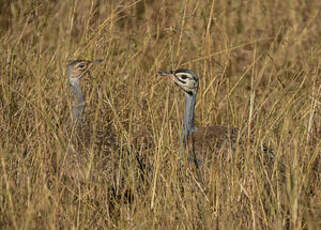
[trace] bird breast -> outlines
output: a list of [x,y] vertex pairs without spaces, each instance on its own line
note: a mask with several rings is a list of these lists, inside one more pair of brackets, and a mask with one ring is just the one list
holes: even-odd
[[238,129],[232,127],[220,126],[211,126],[207,127],[198,128],[195,132],[193,132],[188,136],[186,146],[189,152],[193,151],[197,155],[203,154],[205,153],[210,154],[218,150],[223,146],[227,144],[230,146],[236,142],[238,134]]

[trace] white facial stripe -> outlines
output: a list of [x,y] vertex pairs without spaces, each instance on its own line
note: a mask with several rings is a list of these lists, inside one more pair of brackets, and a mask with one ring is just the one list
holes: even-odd
[[183,73],[178,73],[174,75],[173,79],[177,85],[181,87],[185,92],[189,91],[193,91],[197,90],[198,85],[197,82],[192,75],[188,73],[185,73],[181,72]]
[[77,68],[83,69],[88,67],[88,63],[86,62],[81,62],[79,63],[74,67]]
[[75,64],[72,76],[70,77],[75,78],[79,78],[79,79],[86,74],[93,64],[94,63],[92,63],[88,61],[84,61],[80,62],[76,64]]
[[175,76],[178,77],[183,80],[188,79],[193,79],[194,80],[192,75],[191,75],[188,73],[176,73]]

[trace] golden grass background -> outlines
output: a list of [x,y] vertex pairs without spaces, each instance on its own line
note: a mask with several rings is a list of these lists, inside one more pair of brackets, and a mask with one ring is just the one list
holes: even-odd
[[[33,1],[13,0],[0,3],[0,112],[0,229],[321,229],[321,142],[321,81],[320,77],[321,37],[321,4],[319,0],[222,1],[218,0],[186,1],[98,1],[61,1],[53,0]],[[219,152],[217,161],[204,170],[204,183],[199,182],[193,169],[186,167],[181,171],[178,164],[179,138],[181,133],[184,98],[181,91],[155,75],[158,70],[175,69],[179,67],[189,68],[200,76],[200,88],[196,110],[196,124],[202,127],[212,123],[246,128],[246,132],[253,134],[254,142],[245,142],[235,151]],[[72,100],[72,93],[65,75],[65,68],[69,60],[78,59],[104,59],[81,83],[86,96],[85,123],[79,136],[69,123]],[[255,150],[264,141],[274,150],[275,159],[268,164],[260,152]],[[71,155],[77,160],[69,160]]]

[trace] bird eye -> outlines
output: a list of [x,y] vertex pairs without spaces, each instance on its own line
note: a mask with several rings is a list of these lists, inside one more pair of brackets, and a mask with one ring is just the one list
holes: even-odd
[[187,75],[181,75],[181,77],[180,75],[181,79],[187,79],[188,78]]
[[77,67],[84,68],[86,66],[83,64],[81,64]]

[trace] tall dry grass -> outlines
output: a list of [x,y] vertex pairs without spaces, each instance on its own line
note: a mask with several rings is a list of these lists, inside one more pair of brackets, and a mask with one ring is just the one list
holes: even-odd
[[[0,163],[0,229],[321,229],[321,162],[320,158],[321,148],[321,94],[320,63],[321,40],[320,13],[321,5],[319,0],[223,1],[141,1],[77,1],[59,1],[55,0],[33,1],[13,0],[0,3],[0,110]],[[201,182],[192,167],[178,168],[179,137],[181,133],[184,97],[181,92],[156,76],[158,69],[174,69],[178,67],[190,68],[200,76],[200,89],[196,111],[197,124],[204,126],[213,123],[243,128],[252,135],[253,142],[245,142],[233,151],[208,153],[217,155],[215,163],[202,169]],[[69,122],[72,99],[71,90],[65,76],[65,68],[68,61],[78,58],[87,59],[103,58],[104,62],[94,68],[90,75],[85,78],[82,86],[86,96],[85,123],[78,135]],[[264,141],[274,150],[275,160],[266,163],[263,153],[255,149]]]

